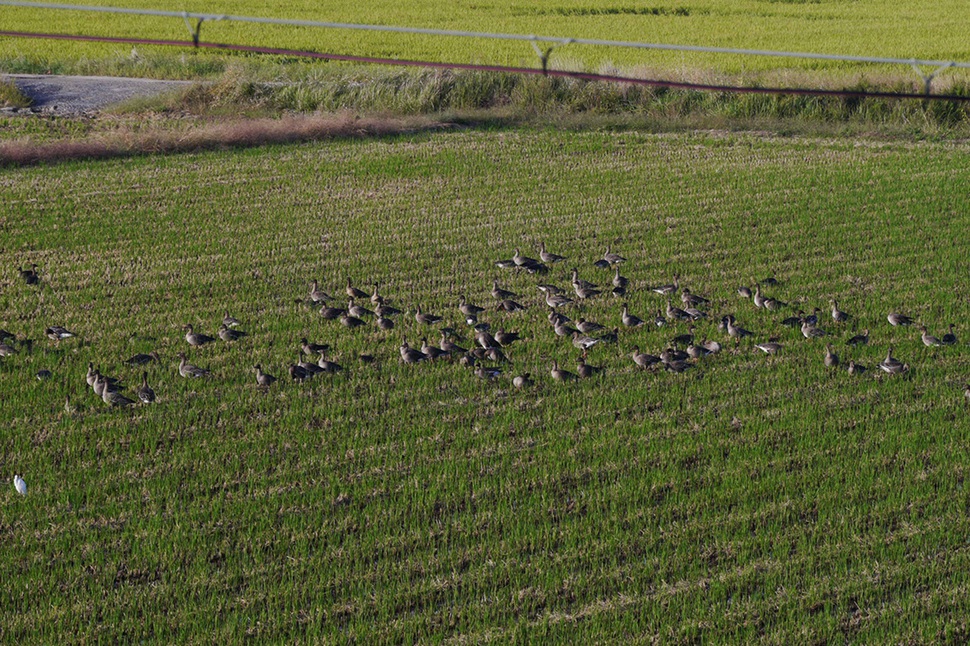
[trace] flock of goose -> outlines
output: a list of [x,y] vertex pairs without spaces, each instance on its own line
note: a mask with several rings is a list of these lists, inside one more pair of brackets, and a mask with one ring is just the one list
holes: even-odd
[[[613,272],[608,284],[601,285],[581,278],[576,266],[568,272],[573,293],[551,282],[536,282],[553,335],[569,340],[578,353],[575,373],[560,367],[559,359],[549,358],[549,377],[560,382],[591,378],[605,368],[587,363],[589,351],[601,345],[618,344],[622,333],[644,327],[663,328],[681,323],[688,329],[671,337],[663,350],[653,355],[632,344],[628,357],[639,368],[683,372],[724,349],[719,341],[696,337],[695,327],[707,319],[719,320],[718,330],[734,343],[734,351],[739,353],[741,340],[757,336],[739,324],[733,313],[714,318],[704,309],[711,306],[710,300],[681,285],[678,274],[671,283],[649,287],[664,303],[652,315],[643,317],[633,314],[625,300],[632,283],[619,272],[626,258],[609,249],[592,265]],[[456,307],[473,343],[466,349],[459,329],[445,325],[445,317],[414,307],[413,318],[419,328],[439,327],[440,340],[435,347],[422,338],[420,347],[412,347],[404,333],[399,347],[400,361],[406,365],[452,360],[473,370],[478,377],[489,380],[501,377],[512,364],[506,353],[510,345],[523,342],[519,333],[502,328],[496,329],[482,319],[489,309],[509,315],[535,307],[517,292],[503,288],[495,278],[490,293],[496,303],[489,308],[473,304],[462,294]],[[392,331],[403,310],[392,306],[376,283],[371,294],[359,289],[348,279],[345,287],[346,305],[341,305],[313,279],[305,302],[319,309],[320,316],[351,330],[373,326],[382,331]],[[122,407],[156,402],[156,395],[148,382],[148,372],[143,370],[141,384],[128,397],[118,378],[107,376],[89,362],[86,383],[105,404]],[[297,361],[286,368],[291,381],[303,382],[319,374],[334,374],[344,370],[343,366],[329,358],[330,345],[311,342],[305,337],[300,340]],[[537,258],[526,257],[516,248],[511,258],[497,261],[497,267],[542,277],[550,273],[550,267],[567,259],[549,251],[542,243]],[[185,345],[194,349],[217,342],[234,343],[247,336],[238,320],[227,311],[214,337],[196,331],[192,324],[185,324]],[[816,306],[810,314],[802,310],[780,321],[781,325],[797,329],[806,340],[834,337],[824,326],[824,312]],[[612,328],[581,316],[591,302],[607,294],[622,301],[619,323]],[[785,309],[789,304],[764,294],[763,288],[779,284],[772,276],[750,286],[737,287],[738,296],[771,313]],[[32,350],[33,342],[0,328],[0,358]],[[954,346],[958,341],[951,323],[948,332],[939,338],[930,334],[924,325],[918,326],[925,347]],[[210,376],[209,370],[191,363],[186,352],[179,352],[178,374],[187,379]],[[906,373],[910,366],[895,357],[891,346],[877,368],[891,376]],[[780,337],[774,336],[750,344],[767,355],[777,355],[785,349]],[[53,325],[45,329],[45,337],[58,344],[76,335],[65,327]],[[258,364],[253,367],[257,386],[266,390],[279,380]],[[842,326],[853,318],[833,298],[831,302],[831,325]],[[134,355],[125,361],[130,367],[162,362],[158,352]],[[32,286],[42,282],[35,263],[29,269],[18,269],[21,279]],[[910,317],[893,311],[886,318],[891,326],[913,326],[916,322]],[[830,369],[844,365],[830,342],[822,360]],[[511,384],[518,389],[534,384],[532,373],[511,374]],[[869,345],[869,328],[846,339],[846,347]],[[868,368],[851,358],[845,366],[850,375],[862,374]],[[362,364],[378,361],[373,354],[359,354]],[[48,370],[40,370],[35,376],[42,380],[52,377]],[[970,383],[963,394],[970,403]],[[69,397],[64,405],[70,410]]]

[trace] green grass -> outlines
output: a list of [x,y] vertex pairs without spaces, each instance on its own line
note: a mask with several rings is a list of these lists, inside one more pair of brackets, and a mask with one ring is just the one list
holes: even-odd
[[[8,482],[0,492],[0,641],[295,642],[523,641],[644,642],[959,642],[967,640],[968,502],[966,474],[967,254],[965,144],[889,143],[708,133],[565,132],[549,130],[446,133],[6,170],[0,220],[0,327],[37,339],[34,352],[0,360],[0,468]],[[647,287],[681,275],[684,286],[712,298],[711,314],[734,312],[759,341],[778,334],[786,349],[769,360],[744,341],[736,354],[712,322],[699,323],[698,334],[725,341],[727,349],[684,374],[638,371],[628,357],[633,344],[657,354],[684,325],[622,332],[619,346],[593,348],[589,362],[608,368],[600,379],[562,385],[547,377],[550,358],[572,369],[577,351],[551,334],[531,276],[499,270],[492,262],[519,248],[531,255],[540,239],[592,281],[607,281],[591,264],[610,245],[629,259],[630,309],[645,318],[663,304]],[[396,346],[430,333],[404,315],[392,333],[344,330],[302,303],[311,277],[339,296],[348,277],[366,289],[376,280],[395,306],[431,310],[464,330],[456,306],[460,294],[485,305],[492,278],[521,293],[528,312],[482,318],[526,337],[509,349],[513,367],[488,384],[453,363],[402,367]],[[777,324],[786,312],[767,314],[734,295],[736,286],[773,273],[782,283],[769,292],[799,308],[825,307],[832,296],[855,317],[846,327],[827,323],[840,354],[871,367],[860,379],[822,366],[823,347]],[[148,370],[159,404],[126,411],[108,410],[83,383],[88,360],[135,383],[123,358],[152,348],[164,361]],[[258,392],[250,369],[255,362],[282,378],[304,335],[330,344],[349,374]],[[249,338],[188,351],[214,377],[189,383],[174,371],[185,322],[212,335],[226,308],[244,321]],[[912,329],[891,328],[884,319],[893,310],[908,312],[940,335],[952,321],[963,344],[929,351]],[[620,302],[603,297],[568,314],[619,326]],[[874,368],[890,344],[913,369],[903,378],[887,377]],[[64,324],[79,335],[56,346],[41,335],[47,325]],[[850,351],[840,341],[863,327],[872,328],[872,346]],[[33,261],[41,267],[42,285],[26,286],[13,269]],[[533,390],[512,390],[509,376],[522,370],[537,376]],[[8,481],[23,474],[31,491],[21,499]],[[542,279],[568,287],[567,266]],[[357,364],[361,351],[378,355],[376,367]],[[55,372],[48,383],[32,378],[41,367]]]
[[[119,6],[430,28],[747,48],[938,60],[970,60],[963,28],[969,9],[958,0],[930,4],[917,2],[791,2],[764,0],[661,0],[650,5],[620,4],[602,1],[568,0],[537,6],[530,3],[444,3],[428,0],[390,5],[379,1],[327,6],[301,0],[270,7],[264,2],[218,2],[195,7],[168,0],[132,0]],[[204,40],[374,56],[513,65],[539,65],[529,43],[257,25],[244,23],[206,22],[200,32]],[[131,46],[6,39],[0,45],[0,70],[107,71],[120,74],[193,76],[209,74],[221,65],[217,57],[139,47],[134,53]],[[658,52],[571,45],[556,50],[553,64],[591,69],[618,67],[657,69],[689,76],[705,69],[739,75],[771,70],[821,70],[830,75],[882,74],[886,68],[864,68],[843,63],[672,52]],[[175,39],[190,38],[182,20],[17,8],[4,8],[0,29]],[[889,73],[898,78],[911,78],[908,68],[894,68]]]

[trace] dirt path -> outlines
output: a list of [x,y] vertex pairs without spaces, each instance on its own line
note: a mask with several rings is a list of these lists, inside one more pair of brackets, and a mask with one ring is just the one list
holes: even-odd
[[91,113],[135,98],[156,96],[193,83],[188,81],[177,81],[111,77],[54,76],[43,75],[6,75],[5,78],[14,82],[21,92],[33,101],[29,111],[58,114],[67,116]]

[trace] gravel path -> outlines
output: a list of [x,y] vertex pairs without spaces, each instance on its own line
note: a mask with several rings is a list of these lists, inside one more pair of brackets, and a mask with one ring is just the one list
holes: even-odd
[[139,97],[150,97],[165,93],[177,88],[193,84],[189,81],[176,81],[110,77],[57,76],[44,75],[7,75],[3,78],[13,81],[23,94],[31,98],[34,104],[27,111],[50,113],[62,115],[75,115],[91,113]]

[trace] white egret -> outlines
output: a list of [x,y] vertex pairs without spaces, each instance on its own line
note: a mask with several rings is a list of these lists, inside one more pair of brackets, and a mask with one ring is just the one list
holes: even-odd
[[20,495],[25,496],[27,492],[27,487],[25,482],[23,478],[19,475],[15,474],[14,479],[14,485],[16,490]]

